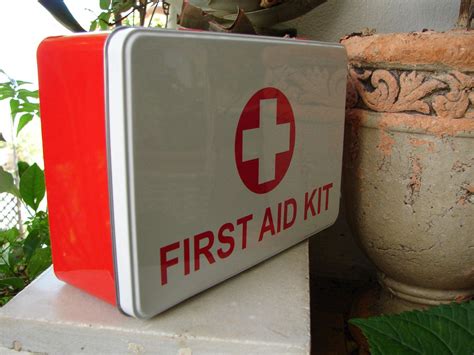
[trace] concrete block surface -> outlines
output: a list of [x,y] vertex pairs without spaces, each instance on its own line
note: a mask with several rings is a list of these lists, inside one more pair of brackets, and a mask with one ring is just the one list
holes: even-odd
[[184,355],[209,353],[270,354],[294,353],[305,354],[310,353],[310,319],[308,243],[304,242],[198,295],[147,321],[133,319],[122,314],[114,307],[58,280],[50,269],[43,274],[0,310],[0,348],[19,348],[24,351],[52,354],[101,353],[126,354],[177,354]]

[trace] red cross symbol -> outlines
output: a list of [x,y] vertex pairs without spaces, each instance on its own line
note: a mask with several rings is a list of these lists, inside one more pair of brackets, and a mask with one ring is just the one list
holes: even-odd
[[275,88],[267,87],[256,92],[247,103],[242,111],[236,131],[235,144],[235,157],[238,173],[246,187],[255,193],[262,194],[269,192],[278,186],[288,170],[294,150],[295,140],[295,124],[293,112],[289,100],[281,91]]

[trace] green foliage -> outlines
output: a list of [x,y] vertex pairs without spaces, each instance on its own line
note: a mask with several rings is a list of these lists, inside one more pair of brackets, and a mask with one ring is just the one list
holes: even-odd
[[25,203],[35,211],[38,209],[39,205],[43,198],[45,194],[45,181],[43,172],[36,163],[27,168],[23,173],[20,179],[20,192],[21,196]]
[[26,231],[22,233],[15,227],[5,231],[0,231],[0,243],[1,247],[0,256],[0,306],[4,305],[9,300],[42,272],[51,265],[51,255],[48,220],[48,214],[43,211],[39,211],[26,222]]
[[109,0],[100,0],[100,8],[103,10],[108,10],[111,4],[111,1]]
[[119,14],[123,11],[125,3],[129,4],[129,10],[134,4],[134,0],[99,0],[100,7],[102,11],[95,20],[91,22],[89,30],[94,31],[99,28],[101,30],[106,30],[113,26],[113,23],[111,23],[111,18],[115,13]]
[[20,193],[14,182],[13,176],[9,173],[5,171],[1,166],[0,168],[0,193],[10,193],[16,196],[16,197],[20,197]]
[[34,118],[34,115],[30,113],[26,113],[22,115],[19,120],[17,130],[17,134],[19,134],[22,129]]
[[39,116],[39,111],[38,90],[30,90],[24,87],[31,87],[31,83],[23,81],[17,81],[7,76],[3,70],[0,70],[0,73],[4,74],[10,80],[0,83],[0,100],[9,100],[11,116],[14,126],[16,126],[17,136],[23,128],[34,118]]
[[[120,25],[132,26],[135,25],[145,25],[145,18],[147,15],[147,9],[152,7],[156,8],[161,0],[99,0],[99,4],[102,11],[91,23],[90,26],[89,31],[95,31],[98,29],[103,30],[107,30],[115,26]],[[160,24],[156,23],[152,23],[153,16],[155,12],[154,10],[148,25],[156,26],[160,27]]]
[[[0,193],[9,193],[17,197],[28,212],[30,216],[19,229],[15,227],[7,230],[0,230],[0,307],[6,303],[51,264],[51,255],[48,218],[48,212],[38,210],[45,194],[44,171],[36,164],[31,164],[21,161],[17,163],[18,183],[11,174],[0,167]],[[23,81],[16,81],[8,77],[9,81],[0,84],[0,100],[9,100],[11,115],[17,134],[35,117],[39,116],[38,91],[27,90],[22,86],[31,84]]]
[[24,172],[28,169],[30,165],[27,163],[23,161],[19,161],[17,164],[18,173],[20,177],[22,176]]
[[360,328],[368,340],[371,353],[375,355],[402,354],[426,354],[435,355],[440,354],[472,355],[474,351],[474,301],[466,303],[444,305],[431,308],[425,311],[418,311],[406,312],[396,315],[383,316],[364,319],[351,319],[350,323]]

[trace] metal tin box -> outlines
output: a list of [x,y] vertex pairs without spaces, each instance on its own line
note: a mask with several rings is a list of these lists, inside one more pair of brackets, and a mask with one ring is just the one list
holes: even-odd
[[309,41],[238,35],[125,28],[106,34],[90,34],[48,38],[38,48],[38,59],[43,138],[54,269],[60,279],[116,305],[126,313],[139,318],[148,318],[272,256],[329,226],[335,221],[339,209],[346,75],[346,58],[343,46]]

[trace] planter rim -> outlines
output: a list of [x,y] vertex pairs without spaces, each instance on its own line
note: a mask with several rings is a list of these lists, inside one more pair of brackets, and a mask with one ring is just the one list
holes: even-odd
[[377,272],[377,276],[379,283],[394,295],[402,299],[415,303],[429,305],[434,305],[450,303],[457,299],[469,298],[474,293],[474,289],[461,289],[457,290],[439,289],[422,287],[414,285],[410,285],[396,280],[386,275],[381,272]]
[[474,138],[474,119],[449,119],[418,114],[379,112],[370,111],[362,109],[355,108],[346,110],[346,123],[350,124],[356,122],[363,127],[393,131],[429,135],[441,138],[447,136],[470,138]]
[[347,36],[340,41],[346,48],[350,64],[357,67],[390,68],[408,69],[407,68],[432,71],[437,70],[450,70],[455,69],[467,72],[474,71],[474,31],[460,30],[453,30],[445,32],[436,32],[432,31],[403,33],[378,34],[367,36]]

